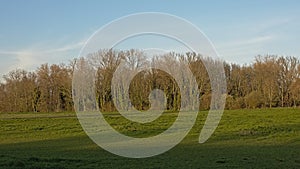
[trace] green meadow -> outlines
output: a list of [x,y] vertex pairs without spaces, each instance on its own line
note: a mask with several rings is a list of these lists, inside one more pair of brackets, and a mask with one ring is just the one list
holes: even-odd
[[[199,134],[206,118],[207,112],[201,111],[193,128],[183,141],[171,150],[163,154],[149,158],[139,159],[134,159],[117,156],[106,151],[99,147],[89,139],[82,129],[77,118],[75,113],[0,113],[0,168],[48,169],[53,168],[59,169],[88,168],[192,168],[300,168],[300,108],[277,108],[275,109],[264,109],[226,110],[216,131],[208,141],[202,144],[198,143]],[[129,122],[116,113],[105,114],[106,120],[117,130],[126,135],[134,137],[149,137],[161,133],[170,126],[177,116],[177,112],[167,112],[153,122],[148,124],[142,125]]]

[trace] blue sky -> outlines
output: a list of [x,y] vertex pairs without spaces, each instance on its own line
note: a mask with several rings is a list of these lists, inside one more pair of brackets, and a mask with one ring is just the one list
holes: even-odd
[[[111,0],[107,1],[52,0],[44,1],[32,0],[21,1],[13,0],[1,0],[0,5],[0,76],[13,69],[20,68],[28,70],[33,70],[43,63],[56,63],[67,62],[77,56],[85,41],[98,29],[111,21],[123,16],[139,12],[163,12],[178,16],[186,19],[201,29],[214,44],[221,58],[227,61],[242,64],[247,64],[251,63],[256,55],[261,54],[268,54],[289,55],[299,57],[300,55],[299,45],[300,33],[300,1],[294,0],[242,0],[238,1],[234,0],[180,1],[176,0],[164,1],[120,1]],[[134,48],[136,47],[134,41],[129,44]]]

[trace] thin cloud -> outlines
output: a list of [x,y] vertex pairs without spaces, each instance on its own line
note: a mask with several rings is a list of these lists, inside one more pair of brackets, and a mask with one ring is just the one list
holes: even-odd
[[12,51],[0,50],[0,55],[17,55],[21,53],[23,52],[17,51]]
[[229,30],[240,30],[236,32],[229,32],[228,37],[239,37],[235,39],[224,40],[219,42],[214,43],[220,54],[222,58],[230,62],[240,63],[241,64],[248,63],[252,62],[254,56],[260,54],[264,54],[267,52],[273,52],[267,50],[274,50],[273,44],[278,42],[279,39],[283,38],[283,34],[278,33],[278,30],[289,25],[294,22],[294,18],[269,18],[267,21],[266,19],[260,20],[259,18],[253,22],[246,21],[242,23],[231,26]]
[[8,63],[6,64],[2,64],[2,66],[0,74],[5,74],[12,70],[19,69],[32,70],[39,66],[41,64],[51,62],[62,62],[60,61],[65,60],[68,58],[65,56],[71,55],[72,52],[75,53],[83,46],[85,41],[80,41],[80,42],[69,44],[66,45],[61,47],[55,48],[41,49],[43,48],[34,48],[30,49],[30,48],[23,50],[12,51],[4,50],[0,50],[0,57],[6,57],[6,59]]
[[225,44],[219,44],[221,45],[216,44],[215,43],[216,47],[221,55],[222,58],[229,62],[240,63],[244,64],[245,63],[250,63],[255,55],[260,54],[264,51],[262,49],[269,43],[276,39],[276,36],[272,36],[268,35],[269,36],[258,36],[253,38],[245,39],[240,39],[229,42]]
[[79,42],[74,44],[67,45],[60,48],[57,48],[44,51],[42,52],[47,53],[62,52],[64,52],[72,50],[78,49],[82,47],[84,45],[85,41],[81,41],[83,42]]
[[240,39],[234,40],[230,42],[227,42],[220,46],[223,48],[238,46],[255,45],[260,45],[267,42],[274,40],[277,37],[273,36],[267,35],[269,36],[258,36],[253,38],[245,39]]
[[252,25],[255,25],[250,27],[249,26],[250,30],[254,31],[258,33],[265,31],[268,31],[272,29],[281,27],[293,22],[293,19],[291,18],[281,18],[279,19],[271,19],[267,21],[259,22],[257,22]]
[[29,69],[34,65],[37,63],[39,63],[37,57],[36,58],[37,54],[37,53],[29,51],[24,51],[20,52],[16,52],[18,53],[15,55],[17,61],[16,65],[10,65],[9,70],[16,69],[16,68]]

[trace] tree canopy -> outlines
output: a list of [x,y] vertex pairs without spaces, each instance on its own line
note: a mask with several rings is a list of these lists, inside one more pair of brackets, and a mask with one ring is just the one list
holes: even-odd
[[[112,98],[111,84],[113,75],[121,61],[125,61],[131,65],[133,69],[146,64],[150,64],[155,60],[167,64],[171,64],[166,66],[172,67],[171,61],[181,61],[187,63],[197,82],[199,93],[200,109],[204,110],[209,109],[210,104],[211,92],[210,80],[203,61],[209,64],[214,64],[214,60],[201,56],[200,54],[190,53],[181,54],[172,52],[148,61],[143,51],[135,50],[122,51],[110,50],[101,50],[92,54],[85,58],[76,59],[67,64],[43,64],[37,70],[30,72],[18,69],[14,70],[3,76],[4,82],[0,84],[0,112],[51,112],[74,111],[72,96],[72,80],[74,68],[77,64],[92,63],[96,63],[101,66],[96,67],[96,76],[95,81],[96,95],[99,108],[103,111],[116,111]],[[300,65],[299,61],[296,57],[286,56],[267,55],[263,56],[259,55],[255,59],[253,63],[249,65],[230,64],[223,61],[227,84],[227,92],[226,109],[250,108],[275,107],[285,107],[300,106]],[[147,110],[151,105],[149,98],[150,92],[155,89],[160,89],[164,92],[167,99],[166,109],[171,110],[179,110],[181,101],[180,90],[174,79],[167,73],[158,69],[151,69],[139,72],[133,79],[130,84],[129,91],[129,97],[134,107],[139,110]],[[134,51],[135,57],[131,56]]]

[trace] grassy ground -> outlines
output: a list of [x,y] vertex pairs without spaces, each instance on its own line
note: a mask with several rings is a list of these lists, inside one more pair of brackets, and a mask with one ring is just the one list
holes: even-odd
[[[35,114],[31,113],[21,114],[0,114],[0,168],[117,168],[232,168],[300,168],[300,109],[260,109],[256,110],[239,110],[225,111],[221,122],[213,136],[204,144],[197,144],[200,131],[204,123],[207,112],[200,112],[196,124],[189,134],[181,143],[171,150],[161,155],[144,159],[130,159],[117,156],[103,150],[91,141],[82,130],[80,125],[74,113],[65,113]],[[147,137],[161,132],[168,127],[173,122],[177,115],[176,113],[165,113],[162,117],[156,120],[153,124],[145,125],[130,123],[124,119],[117,115],[106,115],[107,120],[114,128],[127,135],[135,137]]]

